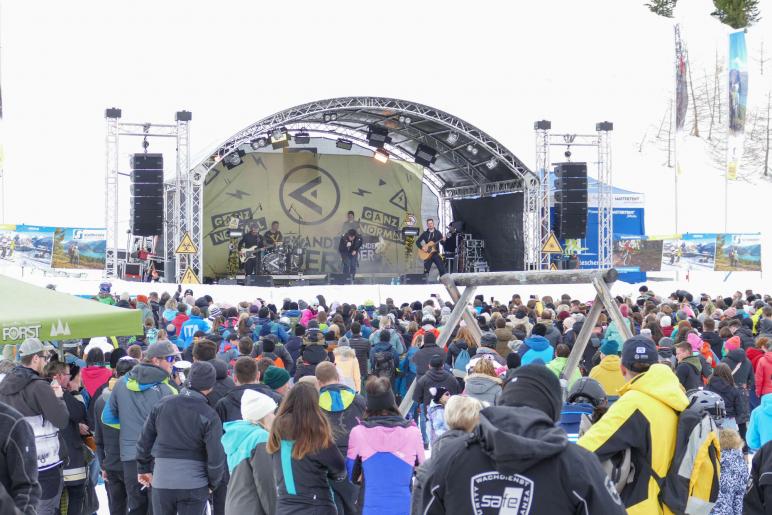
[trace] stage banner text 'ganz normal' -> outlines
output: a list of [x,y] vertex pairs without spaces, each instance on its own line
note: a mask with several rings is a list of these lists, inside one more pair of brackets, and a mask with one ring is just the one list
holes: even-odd
[[228,225],[233,218],[239,219],[241,228],[256,224],[262,233],[268,230],[272,221],[278,221],[287,245],[302,249],[305,260],[304,273],[336,273],[342,268],[338,245],[348,210],[354,211],[364,243],[359,257],[359,273],[403,273],[419,271],[421,264],[413,252],[407,253],[401,234],[402,222],[406,214],[421,215],[422,166],[399,161],[379,162],[367,156],[317,154],[310,152],[285,152],[281,153],[253,153],[245,155],[241,164],[229,170],[221,163],[207,175],[204,191],[204,275],[214,277],[226,275],[229,249]]

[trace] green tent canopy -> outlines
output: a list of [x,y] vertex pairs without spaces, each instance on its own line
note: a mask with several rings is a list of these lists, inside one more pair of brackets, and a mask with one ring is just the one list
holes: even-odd
[[101,336],[130,336],[143,334],[141,312],[136,310],[120,308],[39,287],[0,275],[0,344],[13,344],[22,342],[29,337],[36,337],[43,341],[77,339]]

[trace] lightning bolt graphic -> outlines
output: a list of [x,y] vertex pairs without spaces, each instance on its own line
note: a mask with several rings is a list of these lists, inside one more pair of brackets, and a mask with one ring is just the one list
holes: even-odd
[[355,195],[357,195],[364,198],[365,194],[371,194],[372,192],[365,190],[361,188],[358,188],[357,191],[351,192]]
[[226,194],[240,200],[244,197],[249,196],[250,196],[250,194],[239,189],[238,189],[234,192],[227,192]]

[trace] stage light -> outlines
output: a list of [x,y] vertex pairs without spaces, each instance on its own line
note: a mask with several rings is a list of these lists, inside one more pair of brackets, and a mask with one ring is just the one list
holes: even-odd
[[392,139],[388,135],[388,130],[384,128],[375,125],[371,125],[368,129],[367,141],[369,145],[378,148],[382,148],[386,144],[391,143]]
[[492,158],[486,162],[486,165],[489,170],[493,170],[497,165],[498,163],[498,159],[496,158]]
[[419,144],[414,155],[415,162],[423,166],[429,166],[435,162],[436,158],[437,151],[431,147],[421,144]]
[[224,163],[227,169],[230,170],[242,164],[243,162],[242,158],[246,153],[242,150],[237,150],[227,155],[223,160]]
[[551,128],[551,122],[547,120],[542,120],[534,122],[534,130],[550,130]]
[[347,150],[351,150],[353,146],[353,145],[352,141],[346,139],[340,138],[336,140],[336,147],[342,149]]
[[301,132],[296,133],[294,138],[296,144],[309,144],[310,142],[310,137],[309,133],[304,130],[299,131]]
[[451,145],[455,145],[459,138],[459,134],[454,132],[450,132],[447,137],[447,142]]
[[612,122],[604,121],[605,122],[600,122],[596,124],[596,131],[604,131],[608,132],[613,131],[613,124]]
[[381,148],[380,148],[375,151],[375,152],[373,156],[375,160],[379,162],[384,163],[388,162],[389,157],[389,153],[385,150]]
[[399,117],[399,121],[404,124],[410,124],[412,121],[413,120],[409,117],[404,115],[400,115]]
[[266,146],[267,146],[268,142],[267,138],[263,137],[259,137],[250,141],[250,145],[253,150],[257,150]]
[[471,144],[468,144],[466,147],[466,151],[472,154],[473,155],[477,155],[478,153],[478,148]]
[[275,129],[272,133],[270,137],[272,148],[275,150],[282,148],[285,148],[289,146],[289,135],[286,128],[282,128],[280,129]]
[[178,111],[175,116],[176,121],[186,121],[188,122],[192,120],[192,113],[188,111],[182,110],[184,111]]
[[323,116],[323,121],[326,122],[336,121],[337,119],[337,114],[335,113],[324,113]]
[[107,108],[105,111],[105,116],[106,118],[115,119],[120,119],[122,114],[122,113],[121,109],[112,107],[114,108]]

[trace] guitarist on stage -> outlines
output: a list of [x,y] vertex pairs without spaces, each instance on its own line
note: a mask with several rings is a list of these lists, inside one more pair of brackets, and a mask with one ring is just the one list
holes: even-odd
[[263,239],[259,233],[256,225],[251,225],[248,233],[244,234],[238,245],[238,250],[254,248],[247,253],[248,258],[244,263],[245,276],[254,276],[259,268],[258,258],[257,254],[263,247]]
[[446,271],[444,264],[439,254],[439,243],[446,241],[440,231],[435,229],[434,220],[430,218],[427,221],[427,230],[423,232],[415,242],[416,246],[426,252],[430,252],[429,258],[424,259],[424,273],[427,277],[433,263],[438,270],[440,276],[445,275]]

